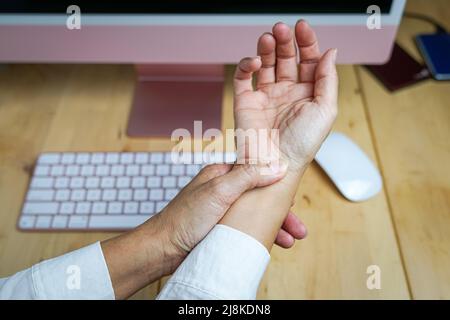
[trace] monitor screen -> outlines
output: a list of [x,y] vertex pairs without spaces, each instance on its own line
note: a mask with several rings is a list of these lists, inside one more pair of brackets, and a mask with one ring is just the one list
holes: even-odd
[[365,14],[367,9],[371,5],[378,5],[383,13],[389,13],[392,5],[393,0],[313,0],[299,0],[295,1],[289,0],[229,0],[225,1],[183,0],[147,1],[137,0],[107,0],[100,1],[88,0],[69,1],[63,0],[0,0],[0,13],[23,14],[64,14],[68,6],[74,4],[78,5],[84,14],[295,14],[299,13],[306,14]]

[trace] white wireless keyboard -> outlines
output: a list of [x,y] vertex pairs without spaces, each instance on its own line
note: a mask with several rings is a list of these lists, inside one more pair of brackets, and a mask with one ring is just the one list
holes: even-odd
[[211,163],[231,163],[235,161],[235,153],[199,153],[183,154],[183,159],[174,160],[171,152],[131,152],[121,153],[113,152],[99,153],[44,153],[38,158],[18,222],[18,228],[22,230],[123,230],[134,228],[162,210],[177,194],[200,170],[205,165]]

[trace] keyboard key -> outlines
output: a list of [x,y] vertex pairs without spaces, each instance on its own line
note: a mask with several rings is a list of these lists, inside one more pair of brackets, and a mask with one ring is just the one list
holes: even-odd
[[64,173],[68,176],[76,176],[80,174],[80,166],[78,165],[68,165],[66,168],[66,172]]
[[182,153],[178,155],[178,163],[182,165],[192,164],[193,162],[193,154],[189,152],[180,152]]
[[154,202],[146,201],[145,202],[141,202],[140,205],[139,213],[141,214],[145,214],[150,215],[155,213],[155,204]]
[[75,154],[73,153],[64,153],[63,155],[62,153],[61,162],[63,164],[73,164],[75,161]]
[[35,228],[40,229],[46,229],[50,227],[51,223],[51,216],[38,216],[35,224]]
[[93,153],[91,156],[91,163],[94,164],[103,164],[105,159],[105,154],[103,153]]
[[55,179],[54,187],[57,189],[64,189],[69,187],[69,185],[70,179],[67,177],[59,177]]
[[105,201],[112,201],[116,200],[117,196],[117,190],[115,189],[104,189],[102,195],[102,200]]
[[82,177],[72,177],[70,181],[70,188],[73,189],[79,189],[84,187],[84,178]]
[[212,152],[210,155],[210,163],[221,164],[225,163],[225,156],[223,152]]
[[52,224],[52,228],[57,229],[65,229],[67,225],[69,218],[68,216],[55,216],[53,219]]
[[78,202],[76,206],[75,213],[78,214],[89,214],[90,212],[91,207],[91,203],[89,202]]
[[132,180],[131,184],[132,188],[144,188],[146,184],[146,179],[143,177],[133,177]]
[[121,202],[111,202],[108,204],[108,208],[107,213],[110,214],[120,214],[122,213],[123,203]]
[[235,162],[236,162],[237,158],[236,153],[234,152],[226,152],[224,158],[225,163],[231,163],[231,164]]
[[151,189],[149,199],[154,201],[157,200],[163,200],[163,193],[164,193],[163,189]]
[[117,179],[117,188],[129,188],[130,186],[130,181],[131,181],[129,177],[121,177]]
[[106,156],[105,163],[108,164],[118,164],[119,162],[119,153],[107,153]]
[[201,168],[200,165],[194,164],[192,165],[187,165],[186,168],[186,174],[190,176],[194,176],[197,175]]
[[193,179],[190,177],[182,176],[184,177],[179,177],[178,180],[178,187],[183,188]]
[[34,214],[38,215],[53,214],[57,214],[58,208],[58,203],[56,202],[28,202],[24,204],[23,213],[26,214]]
[[135,176],[139,175],[139,166],[137,165],[128,165],[126,168],[126,175],[129,176]]
[[84,229],[87,227],[89,218],[86,214],[86,216],[79,215],[81,216],[71,216],[69,220],[68,227],[74,229]]
[[18,224],[20,229],[32,229],[34,226],[36,218],[35,216],[21,216],[19,220],[19,224]]
[[169,171],[170,169],[169,165],[157,165],[156,170],[156,174],[159,176],[164,176],[169,175]]
[[194,164],[203,164],[205,162],[204,159],[204,153],[200,152],[196,152],[193,154],[193,158]]
[[88,164],[90,160],[90,154],[88,153],[78,153],[76,156],[75,163],[78,164],[85,165],[83,164]]
[[89,223],[89,228],[94,229],[112,229],[123,230],[127,229],[134,228],[148,220],[149,217],[145,215],[119,215],[115,216],[91,216]]
[[154,177],[149,177],[147,180],[147,186],[148,188],[152,188],[159,187],[161,183],[161,179],[160,177],[156,177],[152,176]]
[[70,199],[71,191],[68,189],[60,189],[56,191],[55,198],[56,201],[66,201]]
[[156,211],[159,212],[165,208],[167,206],[168,202],[166,201],[160,201],[156,203]]
[[139,164],[144,164],[148,163],[149,159],[149,155],[148,153],[140,152],[138,153],[137,153],[135,158],[135,162]]
[[85,184],[87,189],[98,188],[100,185],[100,178],[96,177],[88,177]]
[[34,175],[37,176],[46,176],[50,174],[50,166],[46,165],[39,165],[35,167],[34,171]]
[[94,202],[92,206],[92,214],[106,214],[107,207],[107,203],[105,202]]
[[139,204],[138,202],[126,202],[124,206],[124,213],[127,214],[138,214],[138,210]]
[[101,188],[105,189],[108,188],[114,188],[115,182],[115,178],[111,177],[103,177],[101,180]]
[[164,200],[168,200],[169,201],[171,200],[178,194],[179,190],[177,189],[166,189],[165,191],[165,195]]
[[95,172],[95,166],[93,165],[82,165],[81,168],[81,175],[84,176],[93,176]]
[[120,176],[124,175],[125,171],[125,166],[123,165],[113,165],[111,168],[111,175],[116,176]]
[[47,189],[52,187],[53,185],[54,179],[52,178],[38,177],[34,177],[32,180],[31,184],[31,188],[45,188]]
[[60,214],[67,215],[74,214],[75,210],[75,203],[73,202],[62,202],[60,208]]
[[174,176],[180,176],[184,175],[184,166],[182,165],[173,165],[171,169],[171,174]]
[[163,163],[164,158],[163,157],[163,153],[157,152],[153,152],[155,153],[151,153],[150,158],[150,163],[155,164],[159,164]]
[[164,163],[171,164],[177,163],[178,154],[180,154],[177,152],[168,152],[164,153]]
[[109,175],[110,167],[107,165],[100,165],[96,167],[96,172],[94,173],[98,176],[105,176]]
[[132,195],[133,193],[131,189],[120,189],[119,192],[118,196],[118,200],[123,201],[128,201],[132,199]]
[[99,201],[101,198],[101,190],[99,189],[91,189],[87,191],[87,194],[86,199],[89,201]]
[[28,192],[27,196],[27,200],[30,201],[49,201],[53,200],[54,192],[55,194],[54,190],[48,189],[35,189],[37,190],[32,189]]
[[41,164],[55,164],[59,163],[60,159],[60,154],[58,153],[45,153],[47,154],[42,154],[39,158],[38,163]]
[[134,159],[134,154],[129,152],[125,153],[121,153],[120,156],[120,163],[123,164],[132,164]]
[[72,190],[70,199],[73,201],[83,201],[85,200],[86,192],[84,189],[76,189]]
[[141,175],[145,176],[149,176],[154,175],[155,170],[155,166],[153,165],[143,165],[141,168]]
[[51,167],[50,171],[50,175],[53,176],[62,176],[64,175],[65,167],[61,165],[55,165]]
[[170,177],[163,177],[162,182],[162,186],[165,188],[172,188],[176,186],[176,178],[174,177],[168,176]]
[[134,200],[139,201],[147,200],[148,198],[148,190],[146,189],[136,189],[135,191],[134,189],[133,198]]

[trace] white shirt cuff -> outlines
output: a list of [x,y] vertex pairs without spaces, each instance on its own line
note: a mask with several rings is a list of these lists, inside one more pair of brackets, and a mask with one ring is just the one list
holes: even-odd
[[192,251],[169,280],[159,295],[157,299],[255,299],[258,287],[270,259],[267,249],[259,242],[245,233],[224,225],[216,225],[206,237]]
[[114,299],[115,297],[108,269],[103,254],[100,243],[96,243],[56,258],[44,261],[32,267],[32,275],[37,297],[39,299]]

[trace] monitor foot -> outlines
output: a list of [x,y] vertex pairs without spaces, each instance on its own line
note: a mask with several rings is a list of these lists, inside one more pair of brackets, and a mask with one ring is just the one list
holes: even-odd
[[194,133],[194,121],[202,121],[203,130],[214,128],[221,129],[221,118],[224,75],[224,65],[144,65],[137,66],[138,78],[135,90],[134,99],[128,122],[127,134],[132,137],[170,137],[175,129],[184,128]]

